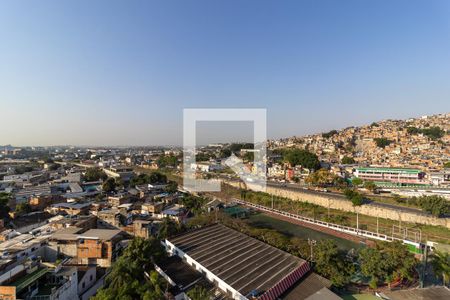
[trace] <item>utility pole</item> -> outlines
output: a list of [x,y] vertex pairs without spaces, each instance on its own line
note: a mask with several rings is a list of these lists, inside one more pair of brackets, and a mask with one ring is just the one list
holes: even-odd
[[357,233],[359,233],[359,214],[357,211],[357,217],[356,221],[357,229]]
[[379,233],[379,219],[378,215],[376,219],[377,221],[377,227],[376,230],[378,236]]
[[330,200],[328,197],[328,220],[330,217]]
[[317,241],[312,239],[308,238],[308,243],[310,246],[310,261],[312,262],[314,257],[313,252],[313,247],[316,245]]

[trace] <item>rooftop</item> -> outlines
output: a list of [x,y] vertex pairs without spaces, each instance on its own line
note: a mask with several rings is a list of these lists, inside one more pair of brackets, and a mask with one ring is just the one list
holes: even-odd
[[82,234],[81,236],[80,234],[80,238],[97,238],[101,240],[110,240],[121,233],[121,231],[119,230],[105,229],[90,229]]
[[239,232],[219,224],[217,224],[183,234],[168,241],[204,267],[238,291],[243,295],[247,295],[253,290],[266,291],[275,285],[307,262],[301,259]]
[[19,293],[28,286],[40,278],[47,274],[48,270],[47,268],[39,268],[39,269],[22,277],[12,284],[16,287],[16,293]]
[[418,169],[414,169],[398,168],[392,168],[374,167],[357,167],[359,168],[355,168],[359,171],[363,171],[380,172],[386,172],[405,173],[410,173],[414,174],[421,173],[422,171]]
[[53,204],[52,207],[62,208],[73,209],[82,209],[90,206],[91,205],[90,201],[89,203],[61,203]]
[[332,285],[330,281],[314,273],[310,273],[302,279],[290,289],[282,295],[281,299],[286,300],[309,299],[341,299],[339,297],[327,289]]

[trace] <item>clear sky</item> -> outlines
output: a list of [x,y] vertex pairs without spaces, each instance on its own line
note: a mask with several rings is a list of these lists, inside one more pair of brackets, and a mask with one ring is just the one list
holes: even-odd
[[386,118],[405,118],[427,114],[450,112],[450,1],[366,0],[226,1],[169,1],[26,1],[0,1],[0,144],[29,145],[149,145],[182,143],[182,108],[267,108],[269,137],[284,137],[359,125]]

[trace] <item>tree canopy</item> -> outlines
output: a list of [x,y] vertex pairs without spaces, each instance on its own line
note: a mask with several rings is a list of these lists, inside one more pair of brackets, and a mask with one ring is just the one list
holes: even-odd
[[11,198],[11,196],[9,193],[1,192],[0,193],[0,219],[8,219],[9,217],[10,208],[8,205]]
[[312,173],[306,178],[306,182],[315,185],[322,186],[335,185],[339,185],[343,182],[342,178],[336,175],[325,169],[320,169],[317,171]]
[[15,212],[19,214],[26,214],[31,212],[32,210],[31,205],[26,202],[22,203],[20,203],[16,205]]
[[377,187],[375,183],[372,181],[365,181],[364,184],[364,188],[366,188],[368,190],[373,192]]
[[165,217],[159,225],[159,227],[157,235],[158,239],[164,240],[165,239],[173,236],[183,231],[184,229],[181,224],[178,223],[168,217]]
[[344,156],[341,161],[342,164],[355,164],[355,160],[352,157]]
[[450,254],[446,252],[434,251],[431,262],[432,265],[436,275],[440,277],[442,277],[443,285],[447,286],[450,282]]
[[181,200],[181,203],[189,210],[196,215],[199,214],[203,212],[203,207],[206,202],[206,199],[204,198],[192,195],[184,195]]
[[407,127],[407,132],[412,135],[421,134],[422,134],[428,137],[433,140],[436,140],[443,137],[445,135],[445,131],[439,127],[437,126],[432,126],[434,127],[421,128],[411,127]]
[[322,137],[325,138],[329,138],[339,133],[338,132],[337,130],[331,130],[331,131],[324,133],[322,133]]
[[84,176],[84,180],[89,182],[93,181],[106,180],[107,178],[107,176],[105,172],[101,169],[97,167],[92,167],[94,168],[88,168],[85,173]]
[[283,150],[283,160],[287,162],[293,166],[300,165],[305,168],[309,169],[316,170],[320,168],[320,162],[317,156],[317,155],[314,154],[306,150],[298,149],[287,149]]
[[116,190],[117,184],[115,178],[111,178],[113,177],[109,178],[104,182],[102,186],[102,190],[107,193],[110,193]]
[[176,156],[172,155],[163,155],[158,158],[157,163],[158,164],[160,168],[164,168],[171,167],[173,168],[177,166],[178,162],[178,158]]
[[430,213],[435,216],[440,217],[445,217],[445,216],[450,214],[450,205],[448,201],[444,198],[440,196],[434,195],[429,196],[423,195],[425,196],[416,197],[412,197],[410,201],[412,203],[414,203],[418,205],[425,211]]
[[370,285],[372,288],[376,288],[379,283],[389,283],[397,279],[412,279],[414,272],[414,268],[417,262],[413,254],[409,252],[406,246],[397,241],[389,243],[385,242],[377,244],[376,248],[372,248],[368,247],[363,249],[359,252],[359,261],[362,274],[371,278]]
[[137,176],[133,177],[130,181],[130,186],[133,186],[145,184],[166,183],[167,183],[167,176],[159,172],[156,171],[149,174],[142,173]]
[[344,192],[345,197],[352,202],[353,206],[361,206],[364,202],[364,198],[360,193],[353,189],[345,189]]
[[143,299],[154,300],[165,299],[165,292],[167,285],[164,281],[154,269],[154,264],[162,260],[166,254],[159,241],[153,238],[148,239],[138,238],[134,238],[129,244],[122,255],[116,261],[111,268],[110,273],[107,275],[105,285],[92,299],[96,300],[125,299],[129,300],[138,299]]
[[363,180],[361,178],[355,177],[351,180],[353,186],[361,186],[363,184]]
[[318,273],[325,277],[329,278],[336,287],[342,287],[349,283],[351,276],[354,272],[354,267],[351,261],[348,260],[345,252],[339,249],[336,244],[334,240],[323,240],[319,241],[314,249],[314,260],[317,262],[315,267]]
[[227,148],[229,148],[231,152],[236,153],[241,151],[239,150],[246,149],[254,149],[254,144],[252,143],[233,143]]
[[384,138],[375,138],[374,140],[377,146],[377,147],[382,148],[384,148],[392,143],[392,141],[388,139]]

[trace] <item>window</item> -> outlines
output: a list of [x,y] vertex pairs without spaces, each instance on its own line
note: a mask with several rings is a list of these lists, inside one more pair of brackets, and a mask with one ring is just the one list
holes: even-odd
[[90,277],[90,281],[94,280],[93,279],[93,275],[91,273]]

